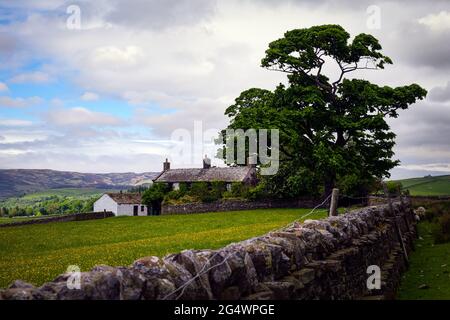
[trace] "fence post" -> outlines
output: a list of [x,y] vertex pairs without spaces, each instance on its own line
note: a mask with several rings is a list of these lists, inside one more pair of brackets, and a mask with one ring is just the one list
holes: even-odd
[[397,236],[402,248],[403,255],[406,263],[408,264],[409,260],[404,241],[401,232],[400,228],[399,228],[393,207],[392,200],[389,193],[386,182],[383,182],[383,190],[387,199],[388,203],[389,209],[390,214],[394,222],[394,226],[396,230]]
[[398,196],[399,194],[400,201],[402,205],[403,206],[404,206],[404,202],[401,189],[400,185],[398,185],[397,188]]
[[339,189],[335,188],[332,191],[331,203],[330,204],[329,216],[337,216],[338,198],[339,200]]
[[[402,208],[405,208],[405,204],[401,189],[400,185],[398,185],[397,188],[398,195],[399,195]],[[410,228],[409,220],[408,222],[408,218],[405,214],[404,216],[404,218],[408,231],[412,230]]]

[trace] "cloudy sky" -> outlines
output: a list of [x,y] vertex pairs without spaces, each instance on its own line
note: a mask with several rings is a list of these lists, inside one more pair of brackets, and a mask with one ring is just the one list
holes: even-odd
[[[103,0],[91,1],[39,0],[0,0],[0,168],[43,168],[87,172],[161,171],[163,158],[170,156],[174,166],[199,166],[201,154],[211,153],[210,135],[228,124],[223,112],[242,91],[251,87],[273,88],[285,79],[283,74],[260,69],[260,61],[269,42],[281,37],[286,30],[324,24],[340,24],[354,36],[359,33],[371,33],[379,39],[386,54],[395,62],[382,71],[365,71],[354,76],[390,86],[418,83],[430,91],[427,99],[415,105],[390,122],[397,135],[396,156],[403,164],[392,172],[395,178],[428,174],[450,174],[450,0],[411,1],[341,1],[321,0],[317,1],[221,0]],[[191,135],[191,142],[206,141],[205,150],[192,150],[191,162],[174,157],[174,147],[186,151],[187,141],[176,138],[194,130],[203,134]]]

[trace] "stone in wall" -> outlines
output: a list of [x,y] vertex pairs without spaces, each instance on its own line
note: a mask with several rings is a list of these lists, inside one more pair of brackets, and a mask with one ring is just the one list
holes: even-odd
[[322,201],[314,199],[302,199],[280,200],[257,200],[253,201],[247,200],[229,199],[231,200],[220,200],[209,203],[189,203],[177,205],[162,205],[162,215],[177,214],[204,213],[208,212],[229,211],[251,210],[256,209],[279,208],[313,208]]

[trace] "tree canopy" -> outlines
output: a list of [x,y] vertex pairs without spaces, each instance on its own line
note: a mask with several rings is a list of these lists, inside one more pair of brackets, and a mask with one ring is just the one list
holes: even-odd
[[[388,117],[397,118],[399,109],[406,109],[412,104],[426,96],[427,92],[417,84],[396,87],[380,86],[366,80],[346,77],[356,70],[380,70],[393,61],[381,52],[382,48],[377,39],[369,34],[359,34],[350,42],[350,35],[340,25],[323,25],[309,28],[292,30],[285,33],[284,37],[270,43],[261,64],[265,69],[287,73],[287,84],[279,84],[274,91],[256,88],[246,89],[224,113],[231,118],[228,129],[280,129],[280,169],[277,175],[264,178],[269,189],[281,196],[296,196],[300,194],[323,192],[327,194],[337,185],[360,192],[376,179],[389,176],[389,171],[400,162],[393,159],[394,154],[395,136],[386,121]],[[332,70],[336,71],[327,76],[323,70]]]
[[165,194],[169,191],[167,185],[163,183],[154,183],[151,187],[144,191],[144,192],[142,196],[142,200],[143,204],[150,206],[154,205],[155,203],[159,203],[163,201]]

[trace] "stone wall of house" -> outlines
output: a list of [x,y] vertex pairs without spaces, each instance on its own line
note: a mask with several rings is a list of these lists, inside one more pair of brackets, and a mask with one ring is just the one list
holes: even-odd
[[[393,298],[406,265],[396,230],[395,220],[400,230],[407,252],[411,250],[416,234],[416,221],[409,202],[394,204],[394,217],[385,205],[364,208],[342,215],[317,221],[311,220],[302,224],[294,223],[279,230],[216,250],[187,250],[161,258],[155,257],[146,257],[136,260],[131,266],[125,267],[98,266],[80,275],[81,289],[68,289],[67,280],[74,275],[64,274],[38,288],[17,280],[7,289],[0,291],[0,299],[233,299],[364,299]],[[381,289],[369,290],[367,286],[368,277],[367,268],[373,265],[379,266],[381,273]]]
[[162,205],[162,215],[179,214],[204,213],[209,212],[232,211],[260,209],[275,208],[313,208],[321,202],[320,200],[310,199],[271,200],[259,200],[255,201],[235,199],[228,200],[221,200],[208,203],[189,203],[177,205]]
[[46,217],[44,216],[22,221],[15,221],[10,223],[0,224],[0,227],[10,227],[26,225],[37,224],[42,224],[54,222],[64,222],[75,221],[90,220],[101,219],[115,216],[113,212],[91,212],[89,213],[84,213],[68,214],[57,216]]

